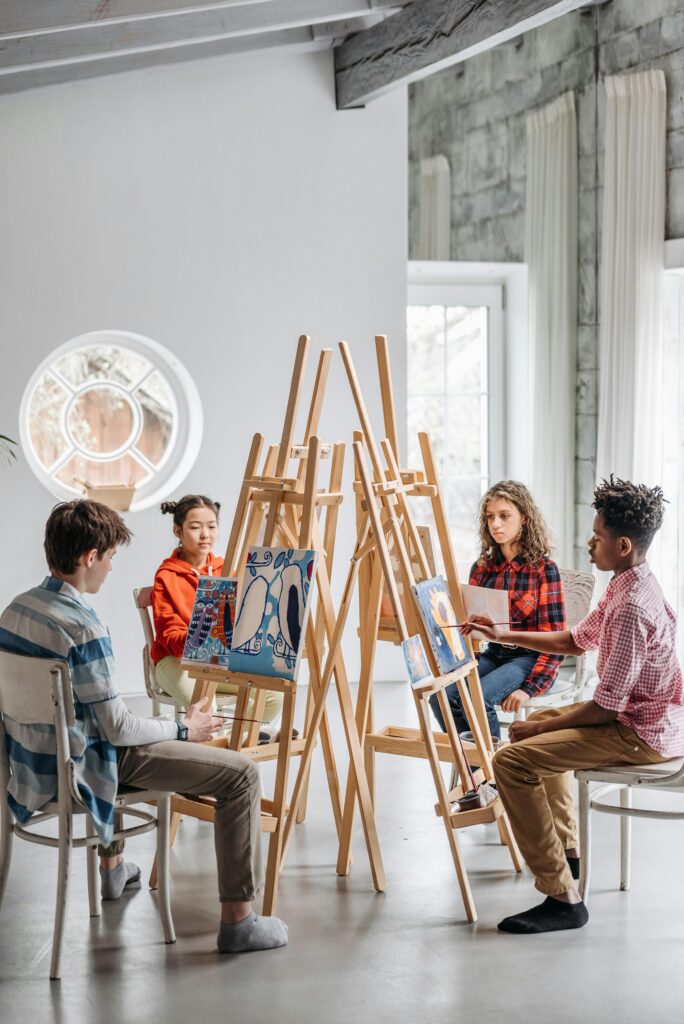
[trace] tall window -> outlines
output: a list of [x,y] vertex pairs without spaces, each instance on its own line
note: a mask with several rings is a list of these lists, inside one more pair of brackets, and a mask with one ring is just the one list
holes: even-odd
[[197,391],[188,374],[175,357],[154,342],[127,332],[99,331],[75,339],[55,351],[37,368],[24,394],[20,426],[24,449],[35,473],[56,496],[67,498],[82,493],[84,480],[90,485],[136,485],[132,508],[144,508],[186,474],[197,453],[202,421]]
[[464,562],[471,560],[476,553],[477,534],[476,515],[479,499],[491,482],[502,475],[504,406],[503,385],[502,290],[500,286],[421,285],[410,286],[407,319],[407,358],[408,466],[421,466],[417,434],[424,430],[430,434],[440,476],[452,540],[457,559]]

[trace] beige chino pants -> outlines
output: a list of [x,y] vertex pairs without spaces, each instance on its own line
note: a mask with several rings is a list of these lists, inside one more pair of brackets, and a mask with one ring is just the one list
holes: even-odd
[[[564,851],[579,846],[572,785],[572,772],[579,769],[597,768],[612,765],[657,763],[668,760],[650,747],[631,729],[616,721],[604,725],[569,728],[541,734],[503,747],[494,754],[493,767],[497,787],[522,854],[535,877],[535,885],[544,895],[555,896],[570,890],[574,884]],[[530,721],[560,716],[580,705],[544,709],[529,716]]]
[[[118,776],[120,784],[192,795],[209,796],[216,798],[216,810],[214,828],[220,902],[251,901],[261,891],[263,880],[260,821],[261,803],[258,766],[246,756],[233,751],[190,742],[166,741],[160,743],[134,747],[118,748]],[[123,850],[123,843],[119,841],[108,848],[100,848],[100,852],[110,856]]]

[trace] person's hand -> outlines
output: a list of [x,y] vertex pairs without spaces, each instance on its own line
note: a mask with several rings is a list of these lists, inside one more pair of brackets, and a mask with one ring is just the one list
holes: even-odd
[[195,742],[203,742],[211,739],[216,732],[223,726],[223,720],[213,716],[211,710],[204,710],[209,706],[205,700],[190,706],[183,718],[183,722],[188,728],[188,740]]
[[511,743],[515,743],[533,736],[538,735],[541,731],[542,722],[528,721],[515,721],[508,727],[508,738]]
[[502,701],[501,706],[503,711],[511,713],[516,713],[529,699],[529,695],[521,689],[516,689],[511,693]]
[[502,633],[501,628],[495,625],[490,615],[483,614],[477,614],[469,617],[461,623],[461,630],[465,636],[476,630],[482,634],[488,641],[497,641]]

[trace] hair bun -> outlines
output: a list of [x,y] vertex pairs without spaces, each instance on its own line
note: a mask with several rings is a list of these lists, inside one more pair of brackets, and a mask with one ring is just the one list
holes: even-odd
[[160,508],[162,514],[168,514],[166,513],[174,514],[178,506],[178,502],[174,501],[165,501],[161,503]]

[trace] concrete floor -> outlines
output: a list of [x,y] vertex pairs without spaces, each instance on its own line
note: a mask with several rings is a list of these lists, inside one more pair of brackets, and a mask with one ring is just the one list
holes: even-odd
[[[589,1022],[618,1019],[621,1023],[676,1019],[684,1003],[684,880],[679,870],[682,823],[635,821],[633,887],[629,893],[618,892],[618,819],[596,815],[590,926],[578,932],[536,937],[504,936],[495,930],[500,917],[539,901],[528,873],[516,878],[494,826],[476,827],[461,839],[480,919],[474,927],[466,923],[442,826],[431,810],[435,795],[426,762],[385,756],[378,758],[378,823],[389,888],[382,896],[373,891],[360,827],[356,836],[352,872],[347,879],[335,876],[336,840],[318,750],[308,819],[298,827],[281,880],[279,912],[290,926],[290,945],[283,950],[222,958],[215,953],[216,889],[211,825],[185,819],[172,855],[174,916],[178,939],[174,946],[164,946],[154,898],[146,887],[104,907],[101,919],[88,919],[84,854],[75,854],[61,983],[48,982],[54,903],[54,852],[15,841],[13,866],[0,922],[0,1020],[91,1024],[241,1020],[251,1024],[353,1024],[406,1020],[418,1024],[475,1021]],[[412,701],[404,683],[378,686],[378,723],[413,724]],[[144,836],[130,843],[130,854],[148,873],[154,839]],[[341,726],[333,713],[333,729],[339,741]]]

